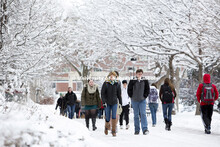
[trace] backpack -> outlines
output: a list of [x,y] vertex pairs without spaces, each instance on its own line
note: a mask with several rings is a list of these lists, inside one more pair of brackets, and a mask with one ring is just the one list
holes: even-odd
[[152,103],[157,103],[158,96],[158,92],[157,89],[153,88],[150,89],[149,98],[149,102]]
[[163,85],[163,92],[162,101],[166,103],[172,103],[173,99],[173,93],[171,89],[168,85]]
[[201,97],[201,101],[209,104],[210,103],[214,102],[214,101],[215,96],[214,89],[211,83],[208,84],[204,83],[203,84],[203,85]]

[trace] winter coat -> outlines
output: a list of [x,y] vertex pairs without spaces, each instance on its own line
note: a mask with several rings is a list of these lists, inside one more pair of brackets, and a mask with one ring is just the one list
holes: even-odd
[[73,106],[75,103],[77,99],[77,96],[76,95],[72,90],[71,93],[67,92],[67,94],[65,96],[66,102],[67,100],[67,105]]
[[65,110],[67,107],[66,99],[64,98],[59,98],[57,101],[56,110],[58,106],[63,110]]
[[[167,84],[163,84],[160,89],[159,95],[160,99],[162,102],[162,104],[166,104],[166,102],[164,102],[162,96],[163,96],[164,88],[165,86],[169,86]],[[172,102],[173,104],[176,97],[177,94],[176,93],[175,89],[171,89],[173,93],[173,97]]]
[[139,82],[136,78],[135,80],[130,80],[130,82],[129,82],[127,91],[128,95],[132,100],[136,101],[140,101],[146,99],[148,97],[150,88],[149,85],[148,80],[144,79],[141,79]]
[[[203,84],[201,84],[203,83],[199,84],[196,95],[197,97],[197,99],[201,106],[202,105],[211,105],[209,104],[214,105],[214,102],[210,103],[206,103],[201,101],[202,90],[203,88]],[[205,74],[203,77],[203,82],[206,84],[210,84],[211,82],[211,78],[209,74]],[[213,99],[217,100],[219,95],[218,91],[215,85],[213,84],[212,83],[213,90],[214,88],[215,98]]]
[[104,105],[104,103],[107,103],[109,105],[113,105],[118,103],[118,100],[121,105],[122,103],[121,92],[121,88],[119,83],[117,81],[113,84],[112,85],[109,81],[105,81],[102,86],[101,93],[101,97]]
[[81,96],[81,104],[82,106],[89,105],[97,105],[99,109],[100,107],[101,109],[101,101],[99,92],[98,87],[97,85],[93,85],[97,88],[96,89],[93,93],[90,93],[88,90],[88,84],[86,84],[83,89]]

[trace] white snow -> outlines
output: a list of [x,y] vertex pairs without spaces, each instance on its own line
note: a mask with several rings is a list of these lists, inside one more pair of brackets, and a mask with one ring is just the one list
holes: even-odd
[[[210,146],[215,147],[219,146],[220,140],[219,141],[220,133],[220,114],[215,112],[213,113],[212,130],[212,134],[208,135],[204,134],[204,130],[200,116],[195,116],[193,112],[181,112],[176,115],[173,115],[173,122],[172,131],[169,132],[164,129],[165,126],[163,122],[162,113],[158,112],[157,116],[158,120],[157,119],[158,124],[155,128],[151,127],[151,119],[148,115],[148,125],[150,133],[146,135],[141,134],[136,136],[134,135],[133,114],[130,114],[130,126],[129,130],[121,129],[118,130],[117,137],[112,137],[110,131],[108,136],[104,135],[104,119],[97,119],[97,125],[98,129],[95,131],[89,131],[85,126],[85,119],[77,119],[71,120],[63,116],[59,116],[59,112],[54,109],[54,105],[50,106],[46,105],[42,106],[29,101],[28,105],[23,105],[15,103],[8,103],[3,106],[0,106],[0,146],[40,146],[72,146],[77,147],[83,146],[90,147],[113,146],[115,147],[120,146],[135,147],[148,146],[154,146],[173,147],[171,146],[186,147],[190,146],[197,147],[205,147]],[[90,121],[90,129],[92,127]]]

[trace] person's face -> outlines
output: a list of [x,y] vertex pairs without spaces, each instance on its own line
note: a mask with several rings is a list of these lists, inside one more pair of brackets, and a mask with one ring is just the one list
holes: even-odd
[[111,75],[110,78],[111,81],[114,81],[116,77],[113,75]]
[[71,92],[72,90],[72,88],[68,88],[68,92]]
[[89,83],[90,86],[94,86],[94,81],[92,80],[90,80]]
[[124,83],[123,86],[125,89],[127,87],[127,83]]
[[136,73],[137,78],[140,79],[141,79],[141,78],[143,74],[142,72],[137,72],[139,73]]

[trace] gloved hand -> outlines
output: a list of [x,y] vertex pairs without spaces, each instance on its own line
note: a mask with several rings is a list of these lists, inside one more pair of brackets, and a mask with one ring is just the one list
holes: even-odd
[[107,104],[105,103],[103,103],[103,107],[106,108],[107,106]]

